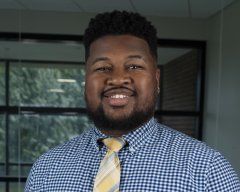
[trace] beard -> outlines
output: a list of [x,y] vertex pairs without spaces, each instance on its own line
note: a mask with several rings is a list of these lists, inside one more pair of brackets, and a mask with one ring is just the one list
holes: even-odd
[[110,131],[118,130],[122,132],[128,133],[136,129],[144,124],[154,115],[155,107],[157,96],[153,96],[153,97],[146,107],[135,107],[135,108],[131,113],[127,115],[123,115],[123,116],[117,119],[115,119],[110,116],[105,114],[102,104],[101,104],[94,110],[92,110],[89,106],[87,99],[86,100],[87,108],[87,112],[89,117],[93,122],[98,129],[103,131],[106,130],[112,130]]

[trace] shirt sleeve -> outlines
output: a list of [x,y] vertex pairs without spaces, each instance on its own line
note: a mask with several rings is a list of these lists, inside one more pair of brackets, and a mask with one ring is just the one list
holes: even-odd
[[35,163],[31,169],[30,173],[29,173],[25,187],[24,192],[33,192],[34,190],[33,186],[34,184],[34,175]]
[[230,164],[221,154],[217,152],[210,166],[209,171],[207,175],[207,184],[205,192],[206,191],[211,192],[215,191],[224,192],[240,192],[240,181],[236,173],[233,169]]
[[43,154],[37,161],[36,161],[32,167],[30,172],[28,176],[24,191],[25,192],[34,192],[41,191],[42,186],[45,178],[47,177],[47,172],[48,174],[50,170],[49,167],[49,163],[47,163],[46,158],[45,159]]

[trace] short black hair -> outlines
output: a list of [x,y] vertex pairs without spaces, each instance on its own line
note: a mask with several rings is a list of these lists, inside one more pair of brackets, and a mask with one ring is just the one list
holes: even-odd
[[85,59],[89,58],[89,51],[91,43],[92,43],[99,38],[108,35],[122,35],[126,34],[135,36],[145,40],[148,44],[152,55],[157,60],[157,32],[154,26],[150,22],[146,20],[146,18],[137,13],[124,11],[119,11],[115,10],[111,12],[100,13],[90,20],[88,27],[85,31],[83,40],[85,48]]

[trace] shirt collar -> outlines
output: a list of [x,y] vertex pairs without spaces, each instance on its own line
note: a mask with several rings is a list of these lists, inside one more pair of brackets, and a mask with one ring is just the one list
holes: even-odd
[[147,142],[152,135],[155,130],[156,130],[157,126],[156,127],[157,121],[157,120],[153,118],[152,118],[142,126],[135,130],[124,136],[123,135],[124,140],[128,143],[130,151],[133,152],[137,150],[141,145]]
[[[122,138],[128,143],[129,149],[133,152],[144,143],[145,143],[155,130],[156,128],[157,121],[156,119],[152,117],[151,119],[142,126],[135,130],[131,132],[126,135],[123,135]],[[99,140],[103,139],[108,137],[108,136],[104,134],[99,130],[95,127],[92,130],[92,139],[94,144],[97,149],[99,149]]]

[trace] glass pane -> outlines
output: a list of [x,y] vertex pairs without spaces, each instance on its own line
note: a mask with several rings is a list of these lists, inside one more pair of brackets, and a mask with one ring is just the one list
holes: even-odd
[[85,83],[84,80],[85,74],[84,65],[76,64],[77,65],[63,64],[59,65],[55,64],[45,63],[13,63],[10,67],[10,105],[23,106],[40,106],[63,107],[85,107],[84,94],[84,87]]
[[3,163],[5,160],[5,116],[0,114],[0,163]]
[[0,165],[0,176],[5,176],[5,166],[4,165]]
[[[161,49],[162,53],[161,54],[163,58],[159,57],[166,63],[161,63],[161,93],[160,108],[161,110],[176,111],[194,111],[198,110],[197,107],[197,89],[198,91],[197,84],[197,79],[199,64],[199,51],[197,50],[185,49],[163,48]],[[164,53],[166,54],[164,57]]]
[[0,61],[0,105],[5,105],[5,67],[4,63]]
[[6,190],[5,186],[6,186],[5,182],[0,182],[0,192],[5,192]]
[[197,128],[198,119],[197,117],[193,117],[179,116],[162,116],[158,118],[159,122],[160,122],[163,124],[175,129],[188,135],[195,138],[198,138],[198,126]]
[[25,183],[21,182],[23,183],[14,182],[11,182],[9,186],[10,190],[9,188],[9,191],[14,192],[24,192]]
[[19,58],[22,60],[34,60],[34,61],[38,60],[43,61],[64,61],[79,62],[83,62],[85,58],[84,57],[85,53],[84,48],[82,43],[74,41],[59,41],[55,40],[51,41],[51,39],[49,40],[45,40],[41,42],[37,40],[26,39],[22,41],[6,40],[0,40],[0,58],[7,59],[15,60],[19,60]]
[[9,148],[10,154],[10,162],[31,163],[38,157],[43,153],[47,151],[51,148],[79,135],[85,130],[89,129],[90,125],[88,118],[84,115],[78,116],[70,116],[38,115],[11,115],[10,118],[10,138],[11,147]]
[[14,176],[15,176],[19,175],[27,177],[29,173],[32,166],[32,165],[27,166],[19,165],[13,165],[9,166],[9,175]]

